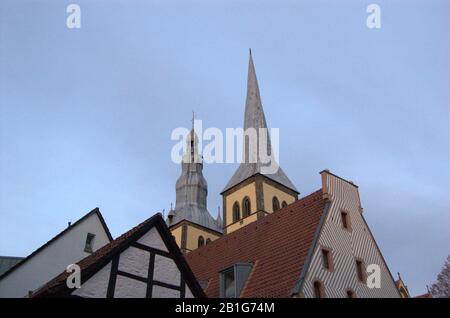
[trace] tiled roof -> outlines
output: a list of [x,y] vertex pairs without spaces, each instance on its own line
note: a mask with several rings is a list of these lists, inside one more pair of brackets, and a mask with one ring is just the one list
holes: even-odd
[[[84,259],[77,263],[81,269],[82,277],[82,283],[88,279],[111,260],[113,255],[120,253],[128,247],[130,243],[134,241],[144,234],[154,226],[156,226],[161,234],[162,239],[164,240],[177,265],[183,269],[184,274],[187,278],[186,282],[191,286],[193,294],[198,297],[203,297],[204,295],[193,274],[190,270],[169,231],[160,213],[158,213],[138,225]],[[65,296],[68,292],[65,281],[69,275],[67,272],[63,272],[34,293],[32,297],[58,297]]]
[[189,265],[199,281],[208,281],[205,291],[208,297],[219,297],[219,272],[239,262],[252,263],[253,268],[240,295],[242,297],[290,297],[295,286],[300,277],[301,271],[305,262],[327,202],[322,195],[322,190],[318,190],[280,210],[218,239],[203,247],[189,253],[185,256]]

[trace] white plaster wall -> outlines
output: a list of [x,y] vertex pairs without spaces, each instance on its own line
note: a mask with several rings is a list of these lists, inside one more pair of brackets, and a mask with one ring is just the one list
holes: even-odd
[[146,294],[147,284],[143,282],[126,277],[118,275],[117,277],[114,296],[116,298],[145,298]]
[[179,298],[180,296],[180,292],[177,290],[170,289],[163,287],[155,285],[154,284],[152,291],[152,297],[155,298]]
[[97,298],[106,298],[110,275],[111,266],[111,262],[110,262],[95,274],[87,281],[82,285],[80,289],[77,289],[71,294],[82,297]]
[[167,283],[178,286],[180,285],[181,275],[179,270],[177,266],[173,260],[163,256],[155,255],[155,259],[154,274],[153,279],[162,282]]
[[118,269],[121,271],[136,275],[147,279],[148,273],[149,261],[150,257],[150,253],[146,251],[134,247],[130,247],[120,254],[119,265]]
[[186,285],[185,290],[185,298],[194,298],[194,297],[190,289],[186,283],[185,287]]
[[151,247],[168,252],[168,250],[163,241],[156,227],[153,227],[153,228],[141,237],[137,242],[147,246]]
[[27,296],[29,290],[35,290],[65,270],[69,264],[75,263],[89,255],[84,250],[87,232],[92,233],[96,235],[93,247],[94,251],[110,242],[107,235],[96,213],[90,216],[67,232],[41,251],[0,281],[0,297],[22,297]]

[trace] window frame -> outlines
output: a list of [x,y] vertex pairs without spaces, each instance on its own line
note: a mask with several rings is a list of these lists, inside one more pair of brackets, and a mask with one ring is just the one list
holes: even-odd
[[[240,209],[239,202],[237,201],[235,201],[234,205],[233,203],[232,211],[233,223],[237,222],[241,219],[240,214]],[[237,212],[237,216],[236,214]]]
[[[246,195],[242,201],[242,218],[245,218],[251,215],[251,202],[249,197],[247,196]],[[248,203],[248,210],[247,212],[246,203]]]
[[86,236],[85,243],[84,252],[89,253],[93,253],[94,251],[94,242],[96,235],[96,234],[88,232]]
[[280,204],[279,199],[275,196],[273,196],[272,201],[272,208],[273,212],[275,212],[279,210],[280,210]]
[[[334,266],[332,249],[324,246],[321,246],[321,251],[322,265],[323,269],[329,272],[333,272],[334,270]],[[327,263],[327,267],[326,265],[325,263]],[[325,260],[326,257],[326,262]]]
[[366,283],[367,276],[366,275],[366,269],[365,262],[360,258],[356,258],[355,261],[356,270],[357,274],[357,280],[362,283]]
[[345,211],[346,210],[341,210],[340,213],[341,224],[343,229],[350,232],[352,231],[351,221],[349,212]]
[[[315,281],[314,279],[313,286],[314,298],[327,298],[326,296],[325,287],[322,281],[321,281],[317,279]],[[318,286],[315,285],[317,284]]]

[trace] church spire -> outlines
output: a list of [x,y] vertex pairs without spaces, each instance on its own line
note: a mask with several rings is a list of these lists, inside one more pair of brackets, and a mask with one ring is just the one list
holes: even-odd
[[[245,138],[244,142],[243,161],[222,192],[222,193],[233,187],[248,178],[257,174],[263,174],[267,177],[298,193],[295,187],[279,166],[275,173],[269,174],[262,173],[264,165],[259,158],[259,148],[261,145],[261,141],[259,138],[260,129],[268,129],[261,99],[259,87],[252,55],[250,48],[248,68],[247,87],[247,92],[245,105],[244,126],[244,131],[250,128],[256,129],[257,139],[257,158],[256,162],[251,162],[249,154],[251,150],[249,138]],[[267,130],[266,150],[266,154],[271,155],[273,161],[275,160],[271,150],[272,150],[270,137]]]

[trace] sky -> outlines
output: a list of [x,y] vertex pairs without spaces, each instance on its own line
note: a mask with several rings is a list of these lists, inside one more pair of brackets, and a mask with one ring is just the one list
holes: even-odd
[[[1,0],[0,5],[0,255],[26,256],[93,208],[99,207],[114,237],[121,234],[158,211],[168,211],[175,200],[175,184],[182,168],[171,161],[171,132],[178,127],[190,127],[193,110],[206,127],[243,127],[248,51],[251,47],[268,126],[280,129],[280,165],[303,196],[321,188],[319,171],[326,169],[358,184],[365,217],[394,277],[400,272],[412,295],[422,294],[434,281],[450,250],[450,104],[450,41],[449,1],[235,1],[117,1],[51,1]],[[208,209],[215,218],[221,202],[220,193],[238,164],[205,164],[204,174],[208,184]],[[72,2],[81,7],[81,29],[68,29],[66,8]],[[377,3],[381,10],[381,29],[368,29],[366,6]]]

